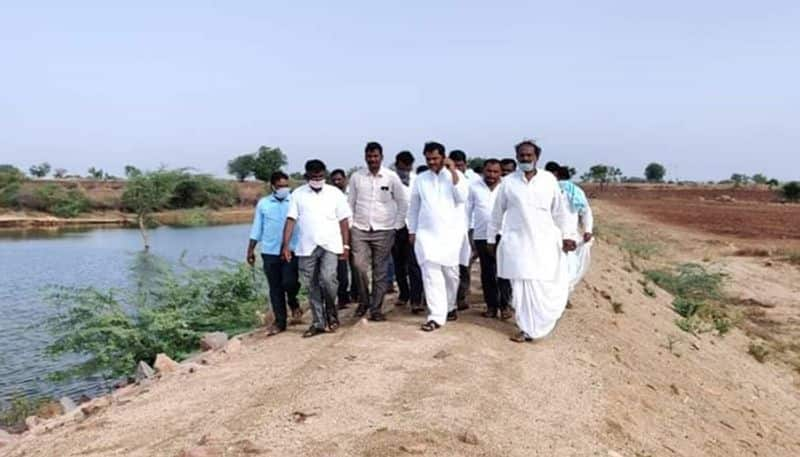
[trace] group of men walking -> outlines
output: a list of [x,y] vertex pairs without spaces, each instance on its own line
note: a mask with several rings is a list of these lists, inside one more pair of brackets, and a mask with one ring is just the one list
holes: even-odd
[[516,159],[486,159],[479,174],[467,168],[466,154],[454,149],[448,156],[442,143],[428,142],[423,147],[426,164],[414,171],[414,156],[406,150],[396,155],[393,170],[383,166],[383,146],[370,141],[364,150],[366,166],[347,177],[341,169],[330,173],[332,185],[326,184],[326,164],[316,159],[305,163],[306,184],[290,192],[288,176],[281,171],[271,175],[271,194],[261,199],[256,207],[247,254],[248,263],[255,264],[255,249],[259,242],[275,320],[267,335],[283,332],[288,324],[287,306],[295,319],[303,315],[297,300],[300,279],[308,289],[313,322],[303,336],[308,337],[339,329],[339,312],[351,299],[359,303],[353,315],[384,322],[383,301],[390,286],[389,273],[393,271],[399,288],[398,306],[410,305],[412,313],[429,312],[420,329],[431,332],[458,318],[458,311],[468,308],[471,262],[476,258],[480,261],[481,281],[486,308],[483,317],[509,319],[515,314],[519,331],[510,338],[520,343],[549,334],[566,308],[569,295],[588,267],[593,221],[584,191],[569,180],[569,171],[552,161],[543,169],[536,168],[542,148],[527,139],[515,146]]

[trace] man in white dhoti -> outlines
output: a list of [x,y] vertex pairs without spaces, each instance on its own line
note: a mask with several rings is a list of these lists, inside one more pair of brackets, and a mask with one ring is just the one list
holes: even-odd
[[446,320],[454,320],[456,316],[456,298],[459,282],[459,256],[467,228],[464,205],[468,195],[468,183],[464,175],[456,169],[451,159],[446,158],[444,146],[434,142],[428,142],[424,148],[424,153],[429,170],[418,175],[411,192],[408,216],[409,242],[413,245],[422,274],[425,295],[429,312],[427,322],[420,327],[425,331],[433,331],[445,324]]
[[569,294],[569,279],[566,253],[575,249],[575,227],[570,226],[565,202],[556,179],[552,174],[536,168],[536,164],[541,154],[541,148],[533,142],[525,140],[516,146],[518,171],[504,178],[498,189],[486,241],[493,245],[497,234],[502,230],[503,236],[496,253],[498,261],[498,276],[509,279],[513,285],[512,305],[515,309],[519,332],[511,337],[512,341],[523,342],[546,336],[552,331],[565,309]]
[[588,271],[591,257],[591,247],[593,243],[593,215],[584,191],[576,184],[571,181],[571,177],[568,167],[562,166],[555,162],[548,162],[544,168],[554,174],[558,180],[562,193],[567,203],[569,221],[570,225],[575,227],[583,235],[578,238],[576,250],[567,253],[570,281],[570,292],[571,294]]

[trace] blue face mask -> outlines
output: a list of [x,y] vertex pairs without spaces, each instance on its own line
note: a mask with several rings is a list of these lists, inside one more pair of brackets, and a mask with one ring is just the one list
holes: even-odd
[[282,187],[284,188],[273,189],[273,193],[275,197],[279,200],[283,200],[287,198],[288,197],[290,193],[290,189],[287,187]]
[[524,172],[529,172],[534,170],[536,165],[532,162],[520,162],[518,165],[519,169]]

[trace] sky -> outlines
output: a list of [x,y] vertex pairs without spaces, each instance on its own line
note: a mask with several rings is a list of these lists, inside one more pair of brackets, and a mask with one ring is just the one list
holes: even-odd
[[725,179],[733,173],[761,173],[783,180],[800,178],[800,2],[792,1],[521,1],[292,1],[223,1],[117,2],[3,1],[0,21],[0,162],[24,167],[44,161],[80,174],[92,165],[120,175],[126,163],[145,169],[185,166],[222,176],[228,160],[264,145],[281,148],[289,158],[289,171],[300,170],[306,159],[321,158],[331,168],[361,165],[366,141],[382,142],[388,161],[401,149],[410,149],[420,161],[423,142],[435,140],[473,156],[510,158],[515,143],[525,138],[536,139],[543,148],[543,160],[555,160],[584,171],[594,163],[619,166],[625,175],[640,176],[651,160],[665,164],[670,179]]

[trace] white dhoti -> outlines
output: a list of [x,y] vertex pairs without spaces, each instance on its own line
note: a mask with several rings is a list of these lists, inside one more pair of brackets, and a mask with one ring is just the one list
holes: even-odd
[[456,309],[456,299],[459,281],[459,270],[458,266],[445,266],[431,262],[426,262],[420,265],[425,295],[429,312],[428,321],[434,321],[441,326],[446,324],[447,313]]
[[512,305],[515,310],[517,326],[524,332],[531,338],[540,338],[549,334],[553,329],[565,310],[569,295],[569,291],[566,276],[556,281],[532,280],[523,280],[517,279],[511,280],[513,293],[512,298]]
[[585,243],[581,242],[575,251],[571,252],[567,255],[569,275],[569,292],[572,293],[588,271],[590,265],[592,240],[591,242]]

